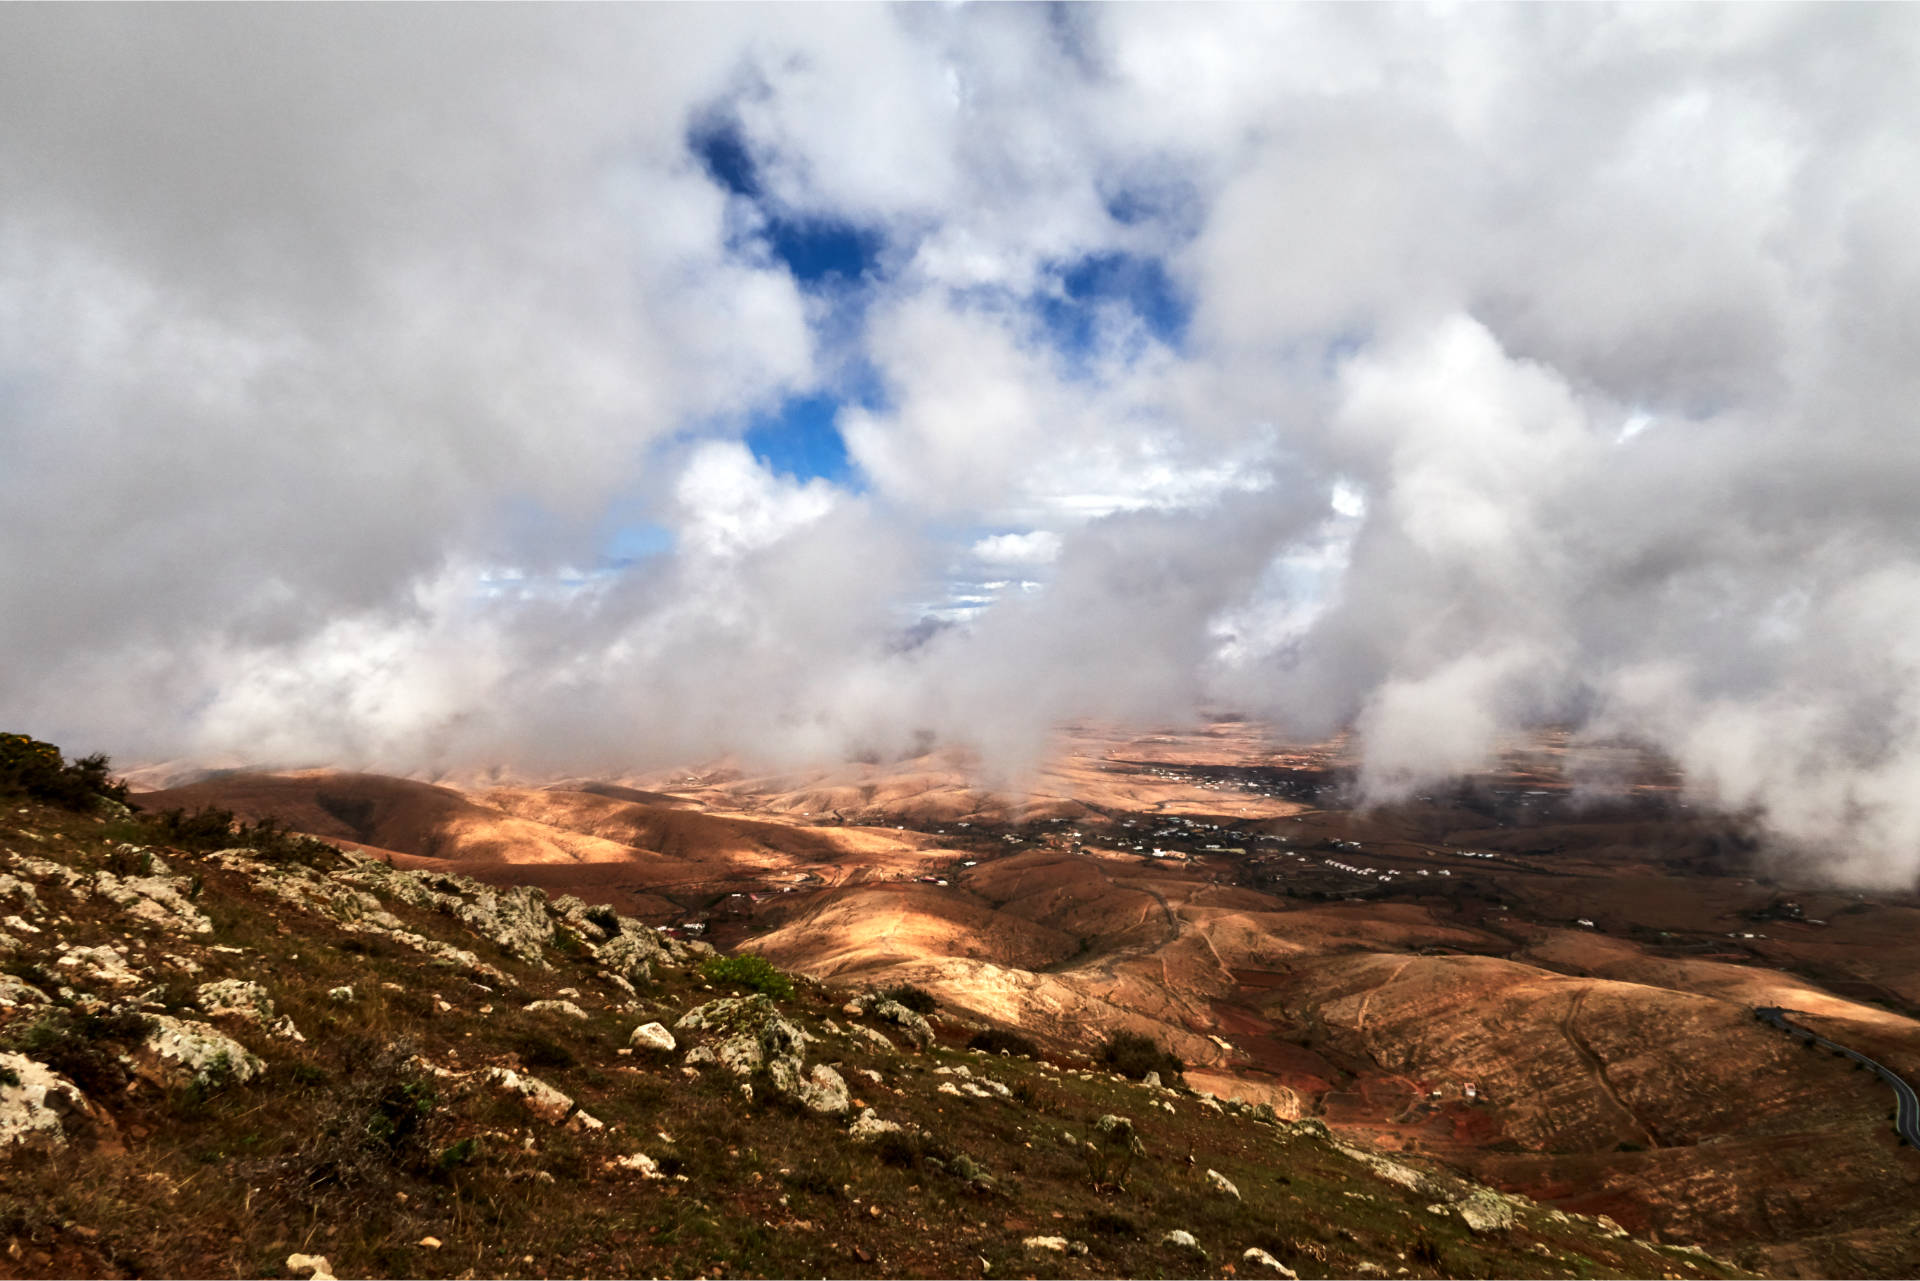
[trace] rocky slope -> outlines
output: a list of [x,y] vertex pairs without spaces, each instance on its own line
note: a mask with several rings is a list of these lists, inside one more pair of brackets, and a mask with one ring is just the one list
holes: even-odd
[[1130,1081],[1065,1052],[1041,1059],[966,1048],[987,1026],[936,1013],[931,1020],[879,996],[741,967],[606,907],[306,844],[197,854],[157,844],[136,824],[8,800],[0,829],[0,1275],[383,1275],[1725,1276],[1729,1269],[1693,1249],[1636,1240],[1604,1219],[1570,1215],[1338,1137],[1324,1126],[1153,1080]]

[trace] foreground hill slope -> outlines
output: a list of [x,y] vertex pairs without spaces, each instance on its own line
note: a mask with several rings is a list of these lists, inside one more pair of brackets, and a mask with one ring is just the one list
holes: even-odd
[[1725,1276],[1731,1271],[1697,1251],[1636,1240],[1604,1220],[1562,1213],[1336,1138],[1317,1122],[1287,1123],[1267,1110],[1114,1075],[1073,1056],[992,1056],[964,1047],[987,1026],[937,1014],[930,1024],[896,1004],[739,965],[605,908],[297,842],[199,853],[156,844],[141,825],[7,800],[0,836],[0,1276],[314,1275],[317,1255],[340,1276],[605,1275],[1261,1276]]
[[1276,746],[1242,721],[1136,737],[1079,729],[1019,793],[986,787],[955,753],[767,774],[727,765],[534,788],[479,778],[468,791],[360,775],[226,775],[134,800],[148,807],[209,802],[345,840],[340,823],[391,865],[579,896],[847,988],[917,984],[959,1015],[1018,1028],[1058,1055],[1087,1050],[1119,1030],[1148,1035],[1180,1055],[1195,1085],[1435,1161],[1566,1210],[1607,1215],[1646,1237],[1699,1243],[1757,1269],[1788,1275],[1911,1275],[1920,1263],[1920,1159],[1889,1131],[1887,1089],[1754,1023],[1754,1006],[1775,1006],[1920,1081],[1920,899],[1775,881],[1741,822],[1680,805],[1673,775],[1649,762],[1607,799],[1574,794],[1554,735],[1518,744],[1500,769],[1391,808],[1353,809],[1342,746]]

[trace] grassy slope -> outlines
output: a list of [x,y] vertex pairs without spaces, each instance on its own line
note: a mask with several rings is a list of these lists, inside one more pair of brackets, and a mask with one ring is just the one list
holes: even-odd
[[[1067,1064],[981,1056],[959,1047],[967,1031],[949,1023],[929,1054],[876,1052],[828,1029],[849,994],[802,983],[782,1012],[821,1038],[808,1060],[838,1065],[859,1101],[927,1132],[925,1141],[855,1145],[840,1121],[773,1103],[763,1082],[748,1105],[731,1077],[620,1051],[633,1028],[723,995],[685,966],[661,966],[635,1002],[599,978],[599,966],[564,934],[541,970],[492,945],[447,915],[385,902],[412,930],[473,950],[513,981],[493,990],[387,940],[360,935],[260,894],[248,876],[156,847],[177,874],[199,878],[196,902],[216,931],[186,938],[132,919],[105,901],[39,885],[39,928],[0,967],[48,986],[59,944],[125,944],[152,1011],[195,1017],[194,985],[227,976],[260,982],[308,1039],[289,1043],[243,1022],[219,1024],[270,1064],[261,1081],[215,1089],[97,1088],[111,1122],[56,1154],[0,1154],[0,1276],[277,1276],[293,1251],[327,1254],[339,1275],[1142,1276],[1263,1275],[1241,1252],[1259,1245],[1304,1276],[1723,1276],[1721,1266],[1526,1208],[1512,1232],[1477,1235],[1303,1128],[1269,1125]],[[9,799],[0,813],[0,848],[80,868],[107,867],[136,829]],[[530,1069],[608,1125],[587,1135],[546,1124],[477,1081],[433,1077],[407,1064],[413,1054],[456,1073],[496,1064]],[[1147,1147],[1125,1189],[1092,1186],[1083,1152],[1066,1144],[1105,1112],[1134,1117]],[[60,1015],[23,1006],[0,1010],[0,1049],[26,1045]],[[957,1098],[937,1092],[955,1064],[1011,1086],[1012,1099]],[[61,973],[72,988],[60,1005],[129,1001],[136,988],[91,988]],[[652,1181],[607,1165],[633,1151],[650,1154],[669,1177]],[[586,1021],[522,1008],[571,988]],[[1033,1251],[1023,1238],[1059,1235],[1086,1246],[1085,1255]],[[951,1172],[963,1153],[993,1176],[990,1188]],[[1213,1167],[1239,1185],[1239,1202],[1212,1190],[1201,1174]],[[1204,1257],[1160,1241],[1171,1228],[1194,1233]],[[343,1005],[325,994],[345,983],[359,996]],[[17,896],[0,903],[0,915],[24,910]],[[166,953],[202,967],[189,976]]]

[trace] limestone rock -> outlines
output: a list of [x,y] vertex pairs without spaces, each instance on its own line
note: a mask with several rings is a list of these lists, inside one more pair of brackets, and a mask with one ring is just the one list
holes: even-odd
[[810,1111],[825,1115],[842,1115],[851,1107],[851,1096],[844,1080],[833,1068],[816,1064],[804,1078],[800,1075],[798,1059],[782,1057],[769,1062],[768,1078],[775,1091]]
[[870,1142],[884,1134],[902,1132],[904,1128],[900,1123],[883,1120],[870,1107],[864,1109],[848,1129],[849,1137],[856,1142]]
[[1059,1236],[1032,1236],[1023,1239],[1023,1246],[1029,1249],[1061,1253],[1066,1251],[1068,1243],[1066,1238]]
[[1240,1194],[1235,1184],[1217,1171],[1209,1168],[1205,1174],[1206,1180],[1213,1189],[1236,1200],[1241,1200]]
[[328,999],[336,1003],[352,1003],[357,997],[352,986],[344,985],[329,989],[327,993]]
[[1143,1154],[1145,1149],[1130,1118],[1107,1113],[1095,1122],[1094,1131],[1101,1136],[1102,1145],[1110,1148],[1126,1150],[1135,1155]]
[[1482,1188],[1472,1192],[1457,1204],[1456,1209],[1461,1218],[1473,1232],[1481,1234],[1504,1231],[1512,1227],[1515,1221],[1514,1209],[1506,1200],[1490,1190]]
[[255,982],[237,979],[226,979],[200,984],[196,991],[196,1000],[202,1010],[210,1016],[233,1015],[258,1023],[271,1018],[274,1013],[274,1005],[265,987]]
[[1258,1247],[1251,1247],[1243,1253],[1242,1258],[1246,1263],[1269,1270],[1286,1281],[1297,1281],[1297,1274],[1266,1251]]
[[718,999],[691,1010],[676,1021],[675,1028],[681,1031],[722,1031],[729,1035],[708,1049],[706,1054],[689,1053],[688,1064],[715,1061],[738,1076],[747,1077],[766,1067],[771,1073],[779,1063],[788,1080],[798,1084],[807,1037],[801,1030],[781,1016],[768,996],[757,994],[746,997]]
[[195,1084],[204,1086],[224,1080],[242,1084],[263,1074],[267,1065],[238,1042],[205,1023],[162,1015],[149,1015],[149,1032],[141,1048],[151,1060],[151,1074],[163,1083],[178,1085]]
[[98,893],[130,915],[159,928],[182,934],[205,935],[213,932],[213,924],[191,901],[192,883],[190,878],[175,877],[158,857],[141,850],[134,850],[147,862],[146,874],[123,878],[104,870],[95,873],[95,887]]
[[318,1256],[301,1253],[294,1253],[289,1256],[286,1262],[286,1268],[293,1273],[309,1273],[310,1281],[337,1281],[326,1256]]
[[265,1028],[281,1039],[304,1043],[305,1039],[288,1017],[275,1018],[274,1004],[264,987],[252,981],[229,979],[200,984],[196,993],[198,1004],[211,1017],[229,1016],[240,1018]]
[[600,963],[615,975],[633,982],[649,982],[652,978],[651,963],[662,955],[663,950],[655,935],[642,926],[630,931],[625,929],[617,936],[593,948]]
[[12,974],[0,973],[0,1008],[10,1008],[29,1005],[38,1006],[50,1004],[51,998],[42,990],[28,981]]
[[0,1096],[0,1152],[17,1146],[54,1151],[65,1147],[70,1131],[96,1121],[100,1115],[83,1093],[73,1082],[37,1061],[18,1053],[0,1053],[0,1083]]
[[585,1022],[590,1016],[575,1003],[569,1000],[537,1000],[524,1007],[528,1013],[554,1013]]
[[896,1001],[886,1000],[875,1004],[871,1010],[873,1016],[895,1024],[903,1029],[921,1050],[927,1049],[934,1043],[935,1035],[931,1026],[924,1017]]
[[677,1047],[677,1043],[671,1032],[660,1023],[656,1021],[647,1023],[635,1028],[629,1039],[629,1045],[636,1049],[644,1049],[660,1053],[669,1054],[673,1053]]
[[849,1031],[851,1035],[871,1048],[886,1053],[896,1053],[896,1047],[885,1035],[874,1029],[856,1024],[850,1027]]
[[132,986],[142,982],[142,976],[130,968],[122,956],[111,947],[68,946],[54,962],[55,967],[70,970],[80,979],[116,986]]
[[1188,1231],[1176,1229],[1167,1232],[1161,1239],[1162,1243],[1198,1252],[1202,1252],[1196,1238]]
[[501,1067],[487,1068],[486,1079],[504,1093],[518,1097],[535,1117],[551,1125],[562,1125],[576,1114],[578,1105],[571,1097],[533,1076]]
[[647,1180],[660,1180],[666,1178],[657,1163],[645,1153],[636,1152],[627,1156],[619,1157],[608,1163],[608,1168],[622,1170],[634,1173]]

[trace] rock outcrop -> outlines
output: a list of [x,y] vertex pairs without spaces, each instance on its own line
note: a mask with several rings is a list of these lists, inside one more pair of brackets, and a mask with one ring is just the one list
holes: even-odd
[[149,1031],[141,1047],[144,1073],[162,1084],[174,1086],[197,1085],[202,1087],[250,1081],[266,1071],[266,1063],[237,1041],[205,1023],[164,1015],[149,1015]]
[[96,1124],[100,1115],[83,1093],[72,1081],[32,1058],[18,1053],[0,1053],[0,1152],[15,1148],[56,1150],[66,1146],[72,1133]]

